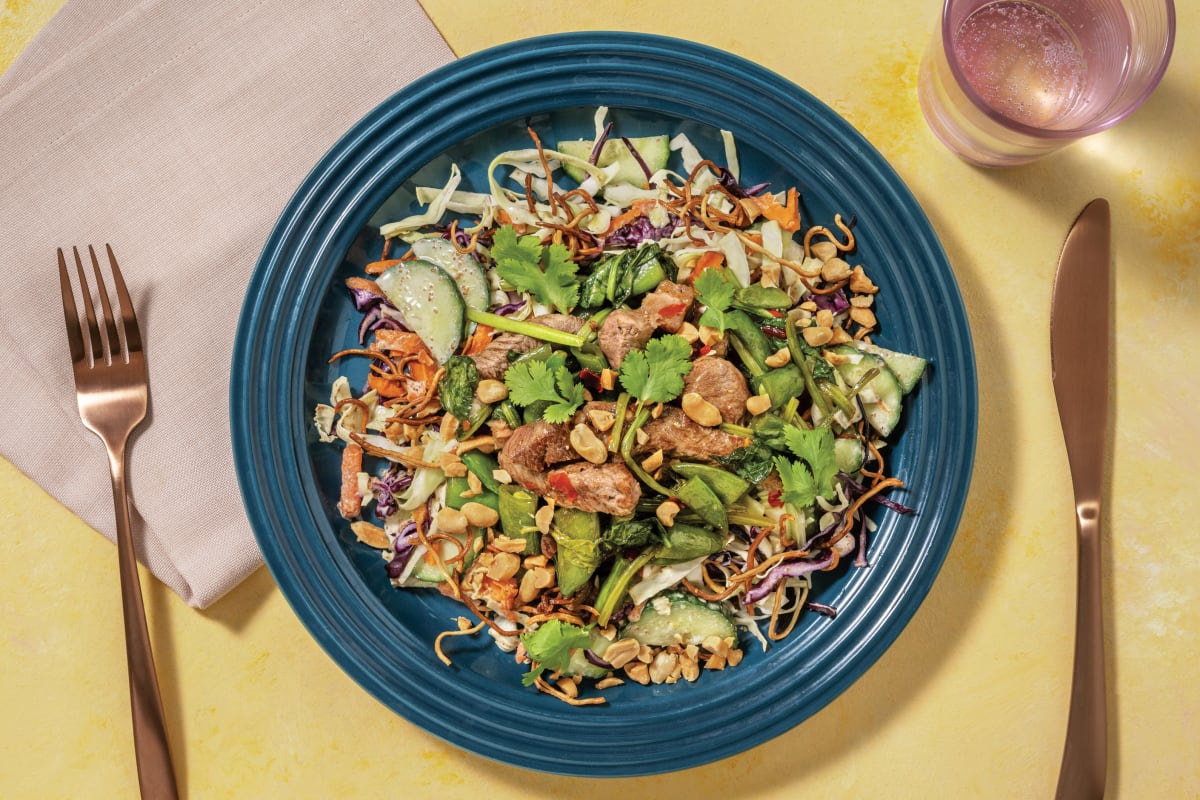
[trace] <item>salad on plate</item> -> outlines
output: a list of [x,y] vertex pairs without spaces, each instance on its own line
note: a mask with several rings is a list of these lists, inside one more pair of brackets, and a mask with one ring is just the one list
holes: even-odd
[[455,637],[488,635],[526,669],[524,682],[575,706],[605,703],[603,689],[629,681],[648,685],[698,680],[705,671],[737,667],[746,648],[784,639],[805,613],[835,616],[838,610],[809,598],[814,573],[870,565],[871,503],[905,515],[914,511],[887,495],[903,483],[887,473],[886,444],[901,422],[905,396],[919,385],[927,361],[876,345],[878,287],[855,258],[854,219],[804,220],[799,190],[749,183],[740,176],[735,138],[722,131],[723,152],[704,157],[685,134],[625,137],[601,107],[592,138],[544,144],[531,128],[529,148],[497,152],[488,168],[488,186],[472,192],[455,165],[442,186],[418,187],[419,213],[382,225],[383,253],[345,284],[361,316],[357,345],[331,356],[369,362],[365,386],[339,376],[313,417],[320,440],[341,448],[342,480],[338,510],[360,541],[380,552],[387,577],[399,589],[437,591],[461,603],[461,616],[431,644],[439,658],[451,664]]

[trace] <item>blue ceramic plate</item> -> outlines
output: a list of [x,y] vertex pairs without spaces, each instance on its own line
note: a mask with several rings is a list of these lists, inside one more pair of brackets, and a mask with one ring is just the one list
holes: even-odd
[[[916,201],[884,159],[843,119],[796,85],[750,62],[697,44],[645,35],[588,32],[516,42],[462,59],[418,81],[384,102],[343,136],[300,186],[267,242],[247,291],[232,363],[231,405],[233,444],[245,505],[270,571],[299,617],[341,668],[384,704],[436,736],[489,758],[532,769],[573,775],[628,776],[682,769],[732,755],[788,731],[831,701],[874,663],[905,626],[931,587],[952,540],[967,494],[977,425],[976,378],[970,334],[958,288],[941,246]],[[315,440],[311,413],[342,369],[356,386],[364,376],[349,359],[328,365],[329,354],[355,343],[357,319],[341,282],[380,254],[374,225],[412,210],[414,185],[442,186],[451,161],[459,164],[473,187],[486,187],[484,170],[494,152],[528,145],[527,124],[546,142],[592,136],[592,111],[606,104],[622,135],[686,132],[703,152],[722,159],[721,128],[736,135],[744,181],[801,188],[807,220],[829,222],[837,212],[856,218],[858,257],[881,288],[879,343],[929,357],[933,366],[907,403],[906,420],[888,464],[909,488],[892,496],[920,510],[910,517],[878,512],[868,569],[843,568],[818,584],[815,599],[840,609],[835,620],[809,614],[786,641],[765,652],[752,645],[739,668],[705,674],[695,683],[643,687],[632,683],[606,692],[608,705],[576,708],[521,685],[522,668],[483,637],[479,642],[454,641],[454,667],[444,667],[433,654],[434,636],[452,625],[461,608],[435,592],[393,590],[375,551],[357,543],[337,514],[338,451]]]

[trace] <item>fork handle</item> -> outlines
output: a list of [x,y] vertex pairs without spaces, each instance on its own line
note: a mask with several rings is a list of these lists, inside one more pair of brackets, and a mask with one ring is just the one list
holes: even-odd
[[1078,538],[1077,600],[1074,664],[1066,739],[1056,796],[1060,800],[1098,800],[1104,796],[1107,761],[1105,663],[1102,615],[1100,524],[1100,501],[1077,502],[1076,519]]
[[168,743],[166,723],[152,653],[131,529],[125,474],[125,448],[123,443],[119,447],[111,448],[109,453],[116,520],[118,556],[136,761],[141,798],[178,799],[176,778]]

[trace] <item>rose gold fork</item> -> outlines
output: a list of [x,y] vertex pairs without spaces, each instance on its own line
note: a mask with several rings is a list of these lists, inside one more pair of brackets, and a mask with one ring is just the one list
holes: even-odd
[[131,531],[125,475],[125,455],[128,436],[146,415],[148,395],[148,373],[139,329],[127,289],[111,247],[105,245],[119,304],[119,322],[114,316],[95,250],[89,245],[88,249],[103,314],[103,332],[99,324],[79,248],[72,248],[86,316],[81,323],[63,249],[57,249],[61,290],[79,411],[84,425],[99,436],[107,449],[111,473],[116,520],[122,602],[136,760],[142,798],[178,798],[176,782],[168,744],[165,719],[153,660]]

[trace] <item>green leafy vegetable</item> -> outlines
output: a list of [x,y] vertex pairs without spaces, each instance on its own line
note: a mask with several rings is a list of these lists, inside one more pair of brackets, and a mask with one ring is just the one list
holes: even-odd
[[480,379],[476,364],[471,358],[463,356],[452,356],[445,363],[445,373],[438,385],[439,400],[443,408],[461,420],[467,419],[471,414],[476,388]]
[[683,377],[691,370],[691,345],[681,337],[673,334],[650,340],[644,350],[634,350],[627,354],[621,364],[620,381],[623,388],[633,397],[642,403],[670,402],[681,394],[684,387]]
[[720,464],[752,484],[758,484],[767,478],[774,467],[773,458],[774,454],[770,448],[759,442],[754,441],[749,444],[738,448],[725,456],[718,456],[715,460]]
[[566,353],[556,352],[545,361],[522,361],[512,366],[506,371],[504,379],[510,393],[509,398],[515,405],[530,406],[538,402],[547,403],[542,415],[546,421],[556,423],[568,421],[584,400],[583,387],[565,365]]
[[520,638],[525,647],[527,653],[535,665],[523,678],[523,685],[530,686],[546,670],[556,671],[568,669],[572,650],[588,646],[590,642],[589,629],[555,619],[550,619],[533,631],[521,634]]
[[810,506],[818,496],[827,498],[833,495],[837,468],[834,446],[834,436],[828,428],[803,429],[782,422],[777,428],[787,449],[800,461],[792,461],[783,456],[775,456],[774,463],[783,484],[783,501],[802,507]]
[[491,252],[499,276],[519,290],[529,292],[540,302],[567,313],[577,304],[579,297],[579,285],[576,279],[577,265],[570,259],[570,251],[561,244],[543,246],[536,233],[518,237],[512,225],[505,225],[496,231]]
[[823,427],[811,429],[802,429],[789,425],[783,429],[785,438],[789,450],[808,465],[813,477],[817,493],[823,497],[830,497],[833,493],[833,482],[836,476],[837,468],[834,446],[834,436],[830,429]]
[[726,327],[725,313],[733,303],[739,284],[729,271],[724,269],[705,269],[694,283],[698,300],[707,308],[698,320],[699,324],[717,329],[723,333]]
[[603,544],[611,550],[643,546],[655,542],[659,538],[658,530],[653,520],[646,519],[634,519],[613,523],[603,535]]
[[775,465],[783,485],[782,499],[786,503],[791,503],[801,507],[807,507],[813,504],[818,494],[816,481],[811,471],[802,462],[793,462],[781,456],[776,456]]

